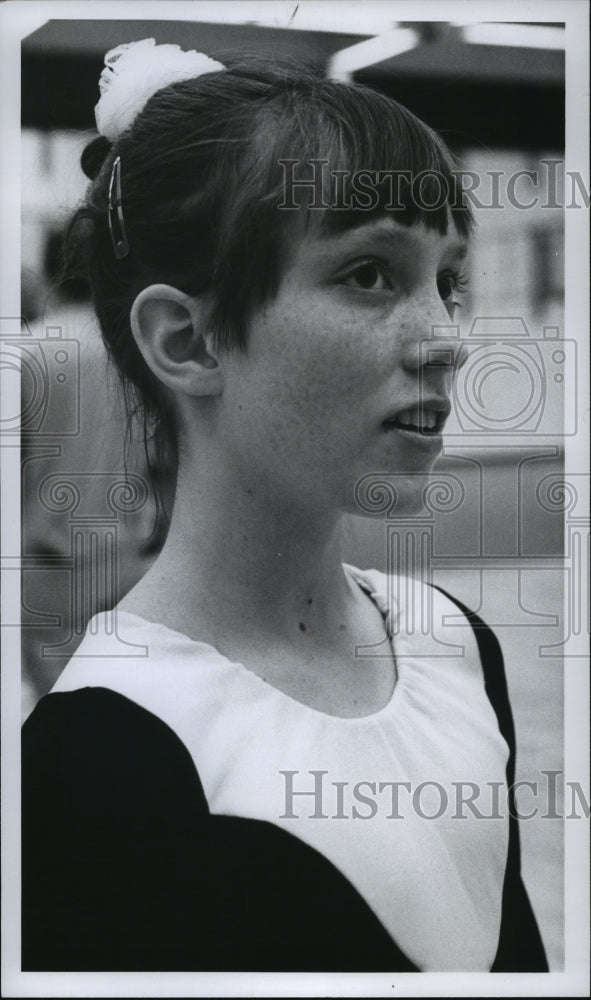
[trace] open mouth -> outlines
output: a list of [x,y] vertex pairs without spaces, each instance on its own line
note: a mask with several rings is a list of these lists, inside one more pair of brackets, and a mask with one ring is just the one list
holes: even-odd
[[385,431],[400,430],[425,436],[436,436],[442,433],[447,417],[447,411],[437,411],[432,409],[415,407],[401,411],[383,421],[383,427]]

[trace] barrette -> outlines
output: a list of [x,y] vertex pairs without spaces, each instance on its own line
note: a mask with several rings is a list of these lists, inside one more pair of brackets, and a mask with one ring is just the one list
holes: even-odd
[[109,227],[115,258],[119,260],[125,258],[129,253],[129,245],[124,222],[122,206],[121,177],[121,159],[118,155],[113,164],[109,186],[108,203],[108,217]]

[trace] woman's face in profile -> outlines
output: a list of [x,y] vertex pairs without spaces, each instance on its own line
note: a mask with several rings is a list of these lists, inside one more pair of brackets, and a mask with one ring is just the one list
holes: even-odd
[[447,415],[458,341],[444,339],[452,321],[467,246],[451,223],[445,236],[420,224],[408,228],[385,216],[330,236],[313,227],[293,245],[277,296],[255,313],[249,325],[247,353],[231,352],[224,356],[224,388],[219,411],[222,448],[239,472],[240,482],[288,507],[356,512],[354,493],[356,482],[369,473],[397,473],[398,510],[418,509],[426,478],[442,448],[441,431]]

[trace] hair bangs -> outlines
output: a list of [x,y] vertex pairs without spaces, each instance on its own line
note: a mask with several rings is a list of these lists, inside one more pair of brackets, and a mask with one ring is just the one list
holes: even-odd
[[306,207],[312,217],[320,213],[320,226],[329,231],[337,231],[363,224],[371,217],[390,214],[403,225],[422,224],[445,235],[451,218],[460,235],[468,237],[473,225],[472,209],[463,191],[457,164],[441,138],[408,110],[390,98],[362,86],[323,81],[312,98],[297,107],[295,118],[299,126],[299,142],[289,142],[289,175],[285,172],[285,182],[291,185],[298,207]]

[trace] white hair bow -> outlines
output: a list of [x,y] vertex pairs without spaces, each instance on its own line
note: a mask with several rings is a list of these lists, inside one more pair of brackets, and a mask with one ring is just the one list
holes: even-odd
[[108,52],[105,57],[105,66],[99,80],[100,98],[94,110],[98,132],[112,142],[130,127],[151,96],[164,87],[176,82],[223,70],[226,66],[195,50],[183,51],[177,44],[157,44],[153,38],[120,45]]

